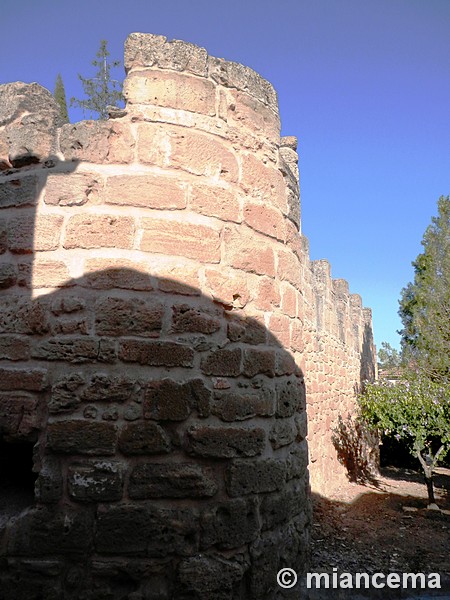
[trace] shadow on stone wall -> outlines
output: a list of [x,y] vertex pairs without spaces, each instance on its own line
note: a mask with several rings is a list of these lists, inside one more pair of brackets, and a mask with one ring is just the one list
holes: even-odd
[[20,444],[33,445],[33,468],[36,478],[34,497],[14,487],[10,470],[4,468],[0,520],[0,587],[3,600],[120,600],[168,599],[185,600],[268,599],[277,597],[276,573],[281,567],[306,565],[310,516],[308,490],[305,397],[303,375],[288,352],[261,323],[203,295],[200,290],[175,281],[124,268],[86,273],[82,278],[67,281],[57,291],[31,299],[33,249],[38,242],[29,223],[47,175],[76,170],[76,163],[62,163],[53,157],[25,175],[25,165],[17,184],[9,170],[0,185],[0,208],[6,208],[2,268],[12,275],[3,278],[0,294],[0,415],[1,449],[19,470],[26,464],[14,460]]

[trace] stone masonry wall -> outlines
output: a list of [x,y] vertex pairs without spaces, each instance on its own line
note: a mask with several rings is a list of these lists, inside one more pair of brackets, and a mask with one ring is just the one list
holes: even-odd
[[277,598],[276,572],[283,566],[306,567],[310,518],[307,434],[308,411],[311,479],[315,490],[324,492],[345,476],[330,437],[339,416],[353,412],[355,386],[372,374],[374,360],[370,313],[342,280],[332,281],[327,261],[310,262],[306,239],[301,236],[296,138],[281,138],[276,95],[271,85],[249,68],[209,56],[203,48],[157,36],[132,33],[125,46],[125,111],[113,110],[109,121],[60,125],[58,111],[50,93],[36,84],[0,85],[0,442],[11,451],[26,443],[34,447],[35,494],[24,508],[7,485],[0,503],[0,582],[5,600],[23,598],[224,600]]

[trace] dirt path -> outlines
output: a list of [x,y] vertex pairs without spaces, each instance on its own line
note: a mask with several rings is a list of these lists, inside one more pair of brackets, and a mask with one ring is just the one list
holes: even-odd
[[[350,483],[327,498],[313,494],[314,510],[314,522],[312,536],[312,547],[311,572],[332,572],[332,567],[337,567],[338,572],[397,573],[440,573],[442,586],[440,597],[450,599],[450,470],[441,468],[436,478],[436,499],[443,512],[426,510],[427,500],[426,489],[419,474],[412,471],[390,468],[384,469],[374,485],[366,486]],[[384,598],[408,597],[385,592]]]

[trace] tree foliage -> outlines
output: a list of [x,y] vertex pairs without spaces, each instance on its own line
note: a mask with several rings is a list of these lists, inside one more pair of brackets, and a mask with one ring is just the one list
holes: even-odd
[[400,352],[394,348],[387,342],[382,342],[381,347],[378,351],[379,368],[388,371],[399,368],[402,362]]
[[414,282],[410,283],[402,290],[399,313],[403,323],[403,329],[399,332],[402,337],[402,350],[405,360],[414,364],[417,371],[435,379],[449,380],[450,372],[450,198],[441,196],[438,202],[438,216],[432,218],[432,222],[425,232],[422,242],[424,250],[413,263],[415,273]]
[[359,397],[362,415],[372,429],[377,431],[382,436],[391,436],[404,441],[411,454],[417,458],[423,468],[428,489],[430,504],[434,503],[432,484],[433,471],[440,460],[442,460],[450,449],[450,387],[447,382],[435,381],[425,377],[418,377],[393,384],[385,381],[366,384],[364,393]]
[[111,75],[111,69],[120,66],[120,61],[107,61],[110,54],[107,48],[107,40],[101,40],[99,49],[96,55],[96,59],[92,60],[92,65],[97,68],[96,75],[91,78],[86,78],[79,74],[78,76],[82,84],[83,90],[87,98],[80,100],[72,97],[69,105],[81,107],[84,113],[87,111],[91,117],[93,113],[98,115],[98,120],[106,120],[108,116],[107,106],[115,106],[123,101],[122,88],[122,84],[118,81],[113,79]]
[[65,90],[61,74],[58,74],[56,79],[54,93],[53,95],[60,108],[61,115],[64,123],[68,123],[69,121],[68,111]]

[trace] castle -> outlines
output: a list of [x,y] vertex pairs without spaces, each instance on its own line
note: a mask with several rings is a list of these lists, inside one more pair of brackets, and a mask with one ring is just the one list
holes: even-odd
[[307,563],[311,513],[309,488],[323,494],[347,477],[332,440],[339,418],[355,413],[355,393],[362,380],[376,376],[371,314],[343,280],[332,280],[327,260],[310,261],[307,240],[301,233],[296,137],[281,137],[276,93],[271,85],[248,67],[209,56],[202,47],[156,35],[130,34],[125,47],[125,110],[112,112],[110,120],[61,125],[58,108],[50,93],[37,84],[14,83],[0,86],[0,418],[2,466],[6,478],[0,501],[0,586],[5,600],[61,599],[92,600],[267,600],[280,597],[275,575],[282,566],[301,568]]

